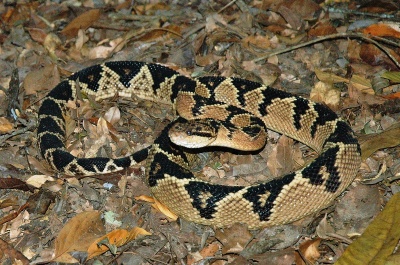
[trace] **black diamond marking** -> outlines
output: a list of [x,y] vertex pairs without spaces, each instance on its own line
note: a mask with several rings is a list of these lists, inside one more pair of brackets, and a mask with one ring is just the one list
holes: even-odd
[[296,100],[292,101],[295,106],[293,110],[294,112],[293,118],[294,124],[296,129],[299,130],[301,129],[301,125],[300,122],[302,118],[301,116],[305,114],[306,114],[307,110],[311,109],[310,108],[309,105],[309,101],[303,98],[297,97]]
[[[138,151],[133,154],[129,156],[129,159],[135,161],[137,163],[139,163],[144,160],[148,157],[151,146],[148,147]],[[115,161],[116,165],[121,166],[118,160]]]
[[[185,185],[185,188],[189,194],[192,200],[192,204],[194,208],[196,208],[199,212],[201,217],[207,219],[212,219],[217,207],[216,203],[220,201],[228,195],[232,193],[236,192],[243,188],[239,186],[232,186],[214,185],[197,181],[192,181]],[[212,195],[205,201],[207,205],[204,205],[204,201],[199,196],[203,194],[208,194]]]
[[273,100],[282,99],[293,97],[294,96],[284,91],[279,90],[269,87],[268,88],[262,91],[263,98],[263,102],[260,104],[259,103],[259,107],[258,111],[264,116],[268,114],[267,111],[267,107],[271,104]]
[[328,141],[338,143],[336,142],[341,142],[345,144],[355,144],[359,145],[357,140],[354,136],[352,131],[350,127],[346,122],[342,121],[338,121],[336,124],[335,131],[331,134],[327,140]]
[[99,87],[99,81],[102,77],[103,76],[98,73],[102,73],[102,69],[101,65],[96,65],[89,67],[82,70],[76,73],[69,77],[69,80],[77,81],[78,79],[80,83],[83,83],[87,85],[90,90],[97,92]]
[[47,98],[43,101],[42,105],[39,110],[39,114],[42,115],[48,115],[57,117],[61,119],[63,119],[62,111],[59,105],[52,99]]
[[104,168],[105,169],[108,162],[110,162],[111,159],[103,157],[96,157],[92,158],[81,158],[77,159],[77,164],[82,167],[86,170],[92,172],[96,172],[96,169],[100,171],[100,172],[104,172]]
[[58,170],[63,171],[63,169],[75,159],[75,157],[69,153],[65,151],[59,149],[52,151],[52,162]]
[[114,72],[119,75],[119,80],[125,87],[129,87],[130,85],[129,81],[137,75],[142,67],[146,64],[145,63],[139,62],[121,61],[123,62],[111,62],[105,63],[105,66],[110,69]]
[[72,90],[67,80],[65,80],[60,83],[52,90],[48,93],[47,97],[50,97],[55,99],[64,101],[66,102],[73,99]]
[[[178,74],[177,72],[169,68],[156,64],[149,64],[148,67],[154,81],[153,89],[154,93],[160,88],[160,84],[162,84],[167,79],[172,77],[173,76]],[[177,76],[178,82],[190,84],[194,86],[195,82],[191,79],[187,77],[180,75],[179,76],[179,80]],[[173,91],[174,96],[171,98],[172,100],[176,98],[176,95],[178,91]]]
[[225,77],[215,76],[203,76],[205,77],[200,77],[197,79],[201,82],[199,83],[205,84],[207,88],[211,91],[215,91],[215,88],[219,86],[222,82],[226,80],[226,78]]
[[39,134],[45,132],[51,133],[55,133],[60,135],[64,135],[64,128],[60,128],[59,123],[56,122],[54,118],[55,117],[45,117],[43,118],[42,118],[40,123],[38,129],[37,133]]
[[[63,141],[57,136],[52,134],[43,134],[40,138],[40,140],[39,145],[42,156],[45,157],[46,150],[54,148],[63,149],[65,148]],[[59,169],[58,166],[57,169]]]
[[335,164],[335,159],[339,149],[338,145],[325,151],[315,160],[302,170],[303,177],[309,179],[312,185],[322,185],[324,181],[320,172],[323,168],[329,175],[329,176],[325,184],[325,190],[332,193],[336,192],[339,187],[341,183],[339,173]]
[[[258,214],[260,221],[268,221],[271,214],[271,210],[274,206],[274,202],[280,193],[284,186],[292,182],[296,174],[292,173],[287,175],[286,175],[281,178],[273,180],[269,182],[254,186],[250,187],[247,191],[243,196],[245,199],[253,203],[253,212]],[[260,198],[264,196],[267,192],[271,195],[266,199],[266,204],[262,205]]]
[[162,153],[157,153],[153,156],[153,160],[150,165],[148,172],[148,182],[150,187],[156,186],[158,181],[164,179],[166,174],[173,176],[179,179],[189,179],[194,178],[193,174],[189,171],[182,167],[182,165],[179,165],[170,160]]
[[179,91],[193,92],[195,87],[196,87],[196,81],[193,80],[181,75],[180,75],[176,77],[171,89],[172,90],[171,101],[172,102],[174,102],[177,96]]
[[318,114],[318,116],[315,120],[311,127],[311,135],[314,139],[318,126],[322,126],[328,122],[331,121],[335,120],[338,118],[336,114],[331,110],[325,106],[319,103],[317,103],[314,105],[314,109]]

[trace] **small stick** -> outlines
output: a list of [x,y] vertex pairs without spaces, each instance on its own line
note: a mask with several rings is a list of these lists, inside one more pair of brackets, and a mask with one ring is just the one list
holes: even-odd
[[[274,55],[282,54],[288,52],[307,46],[327,40],[342,38],[359,39],[369,43],[373,44],[383,51],[394,63],[400,69],[400,64],[394,57],[387,48],[383,46],[379,43],[370,37],[365,36],[367,35],[356,33],[339,33],[335,34],[329,35],[319,38],[306,42],[287,48],[273,52],[269,53],[266,55],[259,58],[253,60],[254,62],[258,62],[270,57]],[[383,38],[375,37],[376,40],[395,46],[400,47],[400,44],[392,42]]]

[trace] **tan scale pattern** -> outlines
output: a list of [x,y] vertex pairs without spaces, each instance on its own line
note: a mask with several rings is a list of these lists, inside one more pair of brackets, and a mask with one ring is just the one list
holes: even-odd
[[[211,185],[194,178],[182,179],[165,173],[152,188],[154,195],[174,212],[183,218],[206,225],[226,226],[238,222],[246,223],[251,228],[256,228],[287,223],[298,219],[324,208],[352,182],[358,170],[360,163],[360,156],[357,143],[347,144],[339,142],[334,142],[323,145],[326,140],[334,131],[338,124],[339,119],[320,125],[316,128],[316,136],[312,137],[310,128],[314,125],[319,114],[314,108],[315,104],[310,102],[308,111],[301,116],[300,124],[301,129],[297,130],[293,121],[296,97],[274,99],[266,108],[267,115],[263,118],[259,112],[259,108],[263,102],[263,91],[268,91],[268,87],[262,85],[258,88],[246,92],[243,96],[245,102],[241,106],[237,95],[239,87],[235,87],[230,79],[226,79],[213,91],[209,91],[205,85],[196,80],[197,84],[193,91],[180,91],[175,102],[169,102],[175,105],[179,115],[187,119],[193,118],[193,110],[196,105],[194,98],[195,93],[208,99],[215,95],[215,100],[224,102],[243,109],[262,119],[266,127],[294,138],[308,145],[320,153],[335,147],[340,148],[335,157],[330,157],[339,175],[340,185],[335,192],[327,192],[325,183],[329,177],[326,166],[322,166],[319,173],[322,177],[323,185],[313,185],[303,173],[307,168],[295,172],[293,180],[274,193],[278,196],[272,201],[273,206],[267,221],[262,221],[258,212],[254,211],[254,206],[252,202],[245,199],[249,190],[258,186],[240,188],[237,192],[231,192],[225,197],[216,203],[215,212],[211,218],[207,219],[201,216],[199,211],[194,207],[191,192],[184,186],[188,184]],[[117,95],[129,97],[133,95],[155,101],[170,101],[172,90],[177,74],[165,80],[157,91],[152,91],[154,81],[148,66],[142,66],[138,74],[132,78],[130,88],[126,88],[118,81],[120,76],[105,65],[101,65],[103,70],[98,73],[101,77],[98,92],[91,90],[87,84],[79,82],[80,91],[94,96],[99,100]],[[200,108],[200,118],[212,118],[220,120],[226,119],[229,115],[226,104],[215,105],[211,104]],[[44,152],[45,159],[56,169],[72,175],[77,171],[89,175],[96,174],[79,166],[75,160],[62,169],[56,167],[52,156],[56,148],[47,148]],[[157,145],[153,145],[150,154],[150,158],[157,154],[164,154],[170,161],[180,165],[181,171],[186,171],[189,167],[182,157],[170,154]],[[201,203],[199,207],[207,207],[207,200],[213,195],[209,192],[202,191],[199,198]],[[263,194],[258,194],[258,203],[262,206],[266,205],[271,193],[267,191]],[[107,173],[112,170],[119,170],[111,158],[104,171],[94,168],[99,173]],[[237,116],[232,120],[238,124],[246,124],[249,118],[245,116]],[[247,148],[242,146],[245,136],[240,132],[233,137],[238,139],[240,149]],[[69,84],[75,98],[76,90],[76,81],[69,80]],[[157,172],[163,173],[163,165],[157,163],[152,169]],[[64,111],[65,101],[52,99]],[[44,132],[39,135],[39,143],[43,136],[52,134]],[[56,122],[62,125],[61,117],[55,117]],[[229,134],[227,130],[222,130],[224,135]],[[56,134],[59,139],[64,138]],[[153,161],[148,161],[149,166]]]
[[231,79],[228,78],[222,82],[215,89],[215,98],[217,101],[224,102],[229,105],[238,106],[241,104],[237,98],[238,89],[233,85]]

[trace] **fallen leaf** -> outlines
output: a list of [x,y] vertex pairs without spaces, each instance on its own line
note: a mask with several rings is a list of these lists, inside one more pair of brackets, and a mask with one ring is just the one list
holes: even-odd
[[[299,250],[302,254],[301,257],[297,252],[296,255],[296,264],[315,264],[315,263],[320,256],[321,255],[318,249],[319,244],[320,246],[321,238],[317,238],[315,239],[306,241],[300,245]],[[303,258],[306,259],[307,263],[303,262]]]
[[145,201],[151,203],[151,206],[155,209],[162,213],[172,220],[175,221],[178,219],[178,216],[169,210],[166,206],[156,199],[156,198],[144,195],[139,196],[135,197],[136,200],[140,200]]
[[395,92],[397,93],[391,93],[393,94],[383,96],[383,98],[394,100],[395,99],[400,99],[400,92]]
[[[384,52],[374,45],[372,44],[361,44],[360,47],[360,51],[359,55],[362,60],[370,65],[375,66],[381,66],[387,69],[392,70],[398,70],[397,66],[393,63],[393,62]],[[400,61],[400,55],[398,54],[393,50],[389,48],[385,48],[392,56],[394,58],[398,61]]]
[[85,29],[89,28],[92,24],[98,20],[102,12],[98,9],[92,9],[86,12],[85,12],[74,19],[61,31],[62,34],[69,38],[71,38],[75,37],[80,29]]
[[334,265],[345,265],[350,264],[354,265],[377,264],[396,264],[392,261],[397,258],[398,261],[398,255],[393,255],[400,239],[400,193],[395,193],[386,205],[383,211],[379,213],[377,217],[373,221],[366,229],[362,235],[357,239],[347,248],[342,256],[338,260]]
[[30,95],[35,94],[42,91],[51,89],[57,85],[60,81],[60,77],[59,72],[56,65],[50,64],[40,69],[29,72],[25,78],[23,84],[26,95]]
[[89,51],[89,55],[88,55],[90,59],[106,58],[110,57],[110,55],[119,51],[123,48],[126,42],[127,41],[120,37],[110,41],[109,42],[107,46],[101,45],[93,48]]
[[324,103],[333,109],[337,109],[339,105],[340,101],[340,90],[336,89],[333,84],[334,83],[327,83],[319,81],[315,85],[312,89],[310,95],[310,99],[316,102],[319,102]]
[[9,178],[0,178],[0,189],[16,189],[26,191],[30,190],[29,185],[28,185],[23,181],[19,179],[11,177],[7,177]]
[[34,175],[30,177],[26,180],[26,183],[33,186],[37,188],[40,188],[45,182],[49,181],[53,181],[56,180],[52,177],[47,175]]
[[55,251],[53,261],[60,262],[70,263],[79,262],[74,258],[68,253],[74,251],[86,251],[93,241],[105,234],[105,229],[101,220],[99,211],[90,211],[77,214],[76,216],[69,220],[59,233],[55,241]]
[[363,33],[375,36],[385,37],[389,37],[400,38],[400,30],[399,23],[387,22],[379,22],[381,23],[374,24],[369,26],[364,29],[363,28]]
[[386,71],[388,72],[384,72],[381,76],[384,78],[388,79],[393,82],[398,83],[400,83],[400,72],[398,71]]
[[97,239],[89,246],[87,250],[88,254],[88,259],[98,256],[109,250],[109,244],[102,244],[100,242],[106,239],[108,243],[117,247],[119,247],[135,239],[141,235],[150,235],[152,234],[143,229],[138,227],[136,227],[129,231],[122,229],[117,229]]
[[231,253],[240,253],[247,245],[253,238],[252,234],[248,231],[247,225],[241,224],[234,224],[234,225],[221,229],[215,230],[215,236],[218,240],[223,245],[222,250],[222,254]]
[[114,106],[110,108],[104,115],[105,120],[111,124],[115,124],[120,120],[121,116],[121,114],[119,108],[115,106]]
[[268,37],[267,36],[263,36],[257,35],[255,36],[248,36],[243,39],[242,42],[244,46],[244,47],[248,48],[251,46],[258,47],[256,48],[263,49],[268,49],[270,46],[271,45]]
[[10,132],[13,128],[13,124],[9,122],[7,118],[3,117],[0,117],[0,133],[6,133]]
[[42,44],[42,42],[43,44],[45,39],[47,35],[47,34],[43,29],[37,28],[27,28],[28,31],[30,35],[33,40]]
[[335,27],[329,22],[324,22],[326,23],[321,23],[321,24],[316,26],[315,28],[311,28],[308,33],[309,36],[311,37],[324,36],[337,33],[336,27]]
[[355,88],[361,92],[364,93],[374,95],[375,93],[375,92],[372,87],[371,81],[362,76],[358,75],[353,75],[350,80],[350,84]]
[[314,71],[318,79],[323,82],[330,83],[338,83],[343,82],[347,83],[350,81],[346,78],[344,78],[329,72],[325,72],[316,68]]
[[273,177],[277,177],[290,172],[296,168],[296,166],[301,165],[304,163],[301,152],[298,147],[294,147],[294,140],[290,138],[285,136],[281,136],[278,141],[272,152],[270,153],[269,158],[267,162],[267,166],[271,173]]
[[400,123],[398,123],[393,125],[389,128],[383,132],[375,135],[367,140],[363,142],[361,142],[360,147],[361,145],[362,160],[366,159],[377,150],[385,148],[392,147],[396,146],[400,144]]

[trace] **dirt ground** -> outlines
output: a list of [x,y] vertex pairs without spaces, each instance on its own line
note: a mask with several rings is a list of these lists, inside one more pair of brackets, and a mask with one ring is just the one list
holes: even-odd
[[[54,264],[58,263],[111,264],[335,264],[399,264],[400,217],[394,195],[400,191],[400,8],[398,1],[349,0],[345,1],[302,0],[136,1],[111,0],[27,1],[4,1],[0,5],[1,24],[0,39],[0,264]],[[53,171],[39,154],[36,131],[38,109],[44,96],[64,78],[86,67],[104,62],[128,60],[163,64],[187,76],[196,77],[208,75],[235,76],[262,83],[327,105],[352,127],[361,145],[362,163],[355,181],[334,203],[320,212],[290,224],[250,231],[244,223],[225,228],[200,225],[168,216],[168,210],[156,209],[145,179],[145,162],[124,172],[88,177],[66,176]],[[113,98],[99,102],[87,97],[77,105],[71,104],[66,118],[67,150],[77,157],[121,157],[138,151],[152,144],[164,127],[177,116],[171,106],[138,99]],[[241,155],[232,152],[212,151],[199,154],[193,170],[201,179],[226,185],[245,185],[262,182],[302,168],[318,156],[311,148],[270,130],[268,142],[259,153]],[[353,244],[358,251],[344,251]]]

